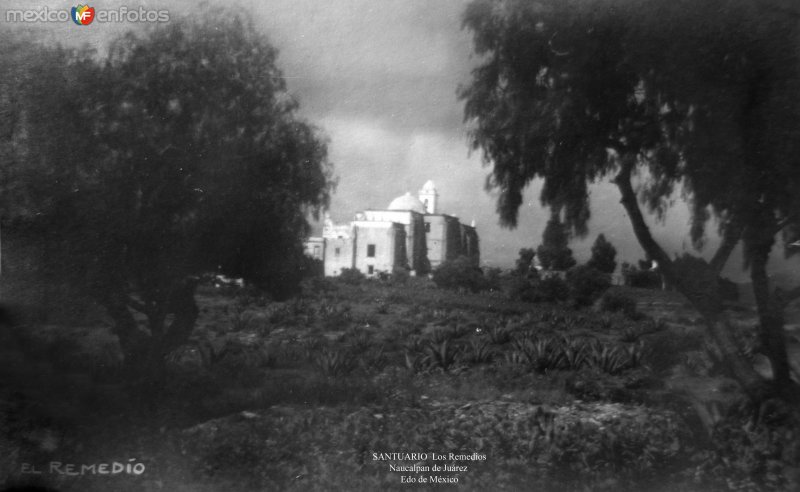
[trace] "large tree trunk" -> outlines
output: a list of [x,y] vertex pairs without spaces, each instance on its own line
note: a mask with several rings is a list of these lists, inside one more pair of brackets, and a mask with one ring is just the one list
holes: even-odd
[[199,310],[195,300],[196,281],[187,278],[174,288],[169,300],[168,312],[173,314],[174,318],[163,334],[161,342],[162,358],[169,353],[187,342],[195,326],[199,314]]
[[709,333],[719,349],[724,359],[724,363],[730,375],[737,380],[750,399],[758,402],[765,398],[765,382],[741,352],[726,321],[722,308],[722,304],[717,287],[718,272],[702,260],[691,261],[691,271],[681,272],[652,236],[639,207],[638,201],[631,183],[631,173],[636,161],[636,155],[625,155],[623,159],[620,172],[614,181],[622,195],[621,201],[629,216],[637,239],[649,257],[657,261],[661,270],[667,281],[689,300],[695,309],[703,316]]
[[102,302],[108,314],[113,320],[113,331],[117,335],[124,361],[124,367],[127,378],[138,377],[142,368],[147,366],[148,355],[150,344],[150,335],[140,327],[128,305],[125,294],[120,293],[108,295]]
[[[118,338],[124,358],[127,379],[154,384],[161,384],[165,376],[165,358],[167,354],[186,343],[194,328],[199,312],[194,297],[197,283],[189,279],[178,283],[167,298],[162,301],[163,305],[149,307],[133,301],[124,294],[107,297],[104,303],[109,314],[114,321],[114,331]],[[147,315],[148,321],[147,331],[139,326],[131,311],[131,306]],[[166,314],[174,314],[173,321],[165,327]]]
[[787,355],[783,315],[780,307],[775,305],[770,299],[769,281],[766,271],[766,266],[772,241],[768,244],[763,244],[753,249],[753,255],[751,259],[751,281],[760,319],[759,334],[762,349],[770,361],[773,372],[773,383],[779,392],[791,386],[791,371]]

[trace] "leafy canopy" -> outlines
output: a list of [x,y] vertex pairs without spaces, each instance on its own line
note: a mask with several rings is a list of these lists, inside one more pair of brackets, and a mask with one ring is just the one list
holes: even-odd
[[584,234],[589,216],[587,185],[610,173],[641,174],[640,198],[657,214],[664,214],[678,185],[690,203],[693,219],[692,236],[699,247],[709,218],[718,218],[721,233],[740,228],[754,241],[772,226],[781,226],[788,242],[798,238],[800,171],[798,156],[800,106],[796,97],[799,85],[797,47],[797,19],[749,0],[713,0],[698,3],[687,0],[545,0],[540,2],[475,0],[466,8],[463,25],[473,33],[475,52],[482,58],[469,83],[458,90],[465,103],[465,118],[471,126],[471,143],[493,167],[487,185],[499,191],[497,208],[504,225],[515,226],[523,193],[530,180],[544,178],[541,203],[563,213],[566,225]]
[[131,292],[157,304],[165,301],[175,283],[202,272],[217,271],[257,282],[281,297],[293,291],[302,256],[301,241],[307,229],[306,213],[326,206],[333,181],[325,141],[314,127],[296,117],[297,103],[288,95],[283,76],[276,63],[277,51],[250,25],[237,18],[220,20],[181,20],[142,35],[126,34],[112,43],[105,58],[84,50],[28,46],[25,51],[27,62],[14,65],[13,98],[3,99],[3,110],[15,122],[3,136],[5,220],[36,230],[59,243],[50,265],[103,296]]

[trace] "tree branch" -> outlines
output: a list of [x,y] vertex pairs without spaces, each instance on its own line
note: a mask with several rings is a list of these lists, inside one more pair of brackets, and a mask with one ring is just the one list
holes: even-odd
[[776,222],[774,234],[778,233],[796,219],[796,214],[791,214]]
[[654,239],[644,219],[635,193],[631,184],[631,175],[636,159],[636,155],[628,154],[623,156],[620,171],[613,181],[617,186],[622,195],[621,202],[629,216],[637,239],[650,259],[657,261],[662,272],[668,280],[673,283],[677,281],[671,261],[668,255]]
[[134,309],[139,312],[143,314],[149,315],[150,310],[145,303],[136,300],[129,296],[127,296],[126,301],[127,306]]
[[729,226],[726,230],[723,236],[722,241],[719,247],[710,262],[711,267],[717,276],[719,276],[732,252],[735,248],[742,236],[742,229],[738,226]]

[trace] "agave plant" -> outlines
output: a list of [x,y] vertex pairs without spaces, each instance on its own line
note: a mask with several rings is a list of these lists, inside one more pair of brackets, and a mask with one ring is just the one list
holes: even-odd
[[461,323],[457,323],[453,329],[453,338],[460,338],[475,332],[476,327],[468,324]]
[[449,339],[439,344],[432,343],[427,346],[425,352],[425,357],[427,360],[427,364],[431,367],[438,367],[447,372],[457,360],[457,353],[449,343]]
[[619,338],[621,342],[626,343],[633,343],[637,342],[642,334],[642,332],[634,326],[629,327],[625,328]]
[[396,333],[398,338],[404,339],[412,335],[418,334],[420,331],[420,327],[411,321],[406,318],[399,320],[397,327],[393,327],[393,332]]
[[487,341],[478,339],[472,339],[470,342],[470,348],[466,354],[466,360],[473,363],[478,364],[491,362],[494,356],[494,353],[490,345]]
[[427,357],[410,351],[406,350],[404,355],[405,365],[410,372],[415,373],[423,372],[426,368]]
[[388,359],[385,353],[385,346],[380,346],[375,352],[375,350],[365,353],[363,357],[359,361],[361,368],[367,373],[379,373],[385,368],[388,363]]
[[247,312],[247,308],[237,303],[234,308],[234,312],[231,317],[231,330],[235,332],[243,331],[248,328],[252,319],[252,315]]
[[299,344],[305,358],[310,360],[315,353],[322,347],[323,341],[319,338],[313,337],[315,338],[306,338],[299,341]]
[[416,335],[412,335],[407,337],[404,343],[404,347],[407,352],[421,352],[424,348],[424,341],[420,336]]
[[314,365],[323,374],[329,377],[336,377],[345,375],[351,372],[355,366],[355,359],[349,354],[343,351],[323,349],[322,351],[316,354],[313,360]]
[[349,331],[345,334],[345,338],[351,350],[356,353],[366,352],[372,345],[371,334],[367,331],[363,329],[354,329]]
[[593,365],[604,372],[611,374],[616,374],[622,371],[629,364],[625,353],[617,348],[598,343],[592,345],[590,358]]
[[645,352],[644,344],[641,340],[636,344],[629,345],[625,347],[625,351],[627,358],[627,362],[626,366],[629,368],[636,368],[644,365],[643,360]]
[[572,369],[578,369],[586,363],[587,359],[587,352],[585,343],[581,340],[576,338],[564,338],[562,341],[562,357],[565,368]]
[[611,315],[604,313],[597,319],[597,325],[601,330],[606,331],[612,328],[613,324],[613,319]]
[[514,344],[516,352],[523,354],[531,368],[537,372],[543,373],[549,370],[559,369],[563,363],[563,354],[558,344],[554,343],[553,338],[538,338],[531,340],[527,339],[519,340],[515,340]]
[[429,338],[432,343],[437,344],[441,344],[446,341],[453,339],[456,336],[453,330],[445,328],[436,328],[429,334]]
[[525,353],[518,350],[514,350],[505,353],[504,357],[507,363],[515,365],[528,365],[528,358]]
[[511,332],[504,324],[498,323],[496,325],[484,331],[491,344],[496,345],[503,345],[511,340]]
[[521,341],[528,340],[532,341],[538,338],[537,331],[531,329],[518,331],[514,333],[514,341]]

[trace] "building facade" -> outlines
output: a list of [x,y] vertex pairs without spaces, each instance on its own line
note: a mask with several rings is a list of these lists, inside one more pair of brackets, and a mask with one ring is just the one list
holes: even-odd
[[438,212],[438,193],[433,182],[428,180],[415,198],[409,192],[393,200],[386,209],[357,212],[353,221],[348,224],[336,224],[326,215],[321,238],[311,237],[305,244],[305,254],[324,261],[325,276],[338,276],[344,268],[354,268],[369,276],[392,272],[396,269],[407,269],[413,274],[425,274],[445,261],[466,255],[478,266],[480,259],[478,235],[474,225],[461,224],[457,217]]

